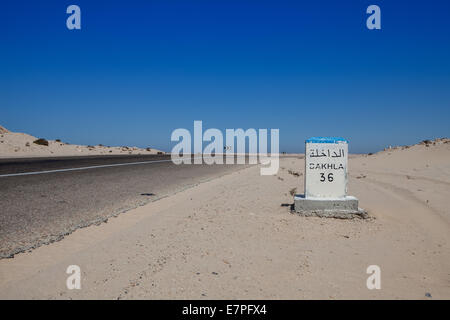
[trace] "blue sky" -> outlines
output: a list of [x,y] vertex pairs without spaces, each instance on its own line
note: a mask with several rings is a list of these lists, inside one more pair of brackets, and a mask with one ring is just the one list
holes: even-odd
[[[12,1],[3,3],[0,15],[0,124],[11,130],[29,133],[36,136],[82,144],[126,145],[151,146],[169,151],[175,143],[170,142],[171,132],[178,127],[193,130],[193,120],[202,120],[204,128],[280,128],[280,151],[303,152],[305,139],[314,136],[342,136],[349,140],[350,152],[372,152],[389,145],[410,144],[423,140],[450,135],[450,1],[231,1],[208,0],[108,1],[54,1]],[[382,30],[367,30],[365,10],[371,3],[381,7]],[[81,30],[67,30],[66,25],[66,9],[71,3],[81,7]]]

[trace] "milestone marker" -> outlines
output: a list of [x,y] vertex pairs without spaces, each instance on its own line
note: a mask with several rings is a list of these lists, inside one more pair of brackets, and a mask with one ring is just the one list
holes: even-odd
[[342,138],[332,137],[317,137],[306,140],[305,149],[305,194],[294,196],[294,206],[297,213],[308,216],[334,217],[339,218],[367,217],[367,213],[358,207],[358,199],[347,195],[348,169],[348,141]]

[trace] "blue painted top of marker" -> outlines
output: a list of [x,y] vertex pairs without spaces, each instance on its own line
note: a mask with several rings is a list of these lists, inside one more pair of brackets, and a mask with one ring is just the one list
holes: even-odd
[[313,137],[306,140],[306,143],[343,143],[347,143],[349,142],[345,139],[340,137]]

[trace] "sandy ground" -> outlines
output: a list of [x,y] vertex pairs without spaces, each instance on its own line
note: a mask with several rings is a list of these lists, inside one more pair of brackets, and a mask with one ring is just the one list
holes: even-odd
[[145,149],[134,147],[123,146],[119,147],[101,146],[103,145],[92,146],[76,145],[70,144],[60,141],[48,140],[48,146],[33,143],[39,138],[23,133],[12,132],[1,126],[0,127],[0,158],[40,157],[59,156],[78,156],[99,155],[103,155],[152,154],[156,154],[161,151],[153,148]]
[[[303,174],[304,160],[299,157],[281,159],[281,168],[276,176],[260,176],[258,165],[235,172],[125,213],[105,224],[78,230],[61,241],[9,259],[0,260],[0,298],[63,299],[95,298],[116,299],[325,299],[450,299],[450,143],[445,142],[384,151],[374,155],[352,156],[349,163],[350,176],[349,193],[360,198],[360,206],[368,211],[372,218],[365,220],[345,220],[300,216],[290,213],[288,205],[294,202],[289,190],[303,191]],[[381,269],[381,290],[368,290],[366,286],[366,267],[377,264]],[[81,269],[81,290],[66,289],[66,267],[77,264]]]

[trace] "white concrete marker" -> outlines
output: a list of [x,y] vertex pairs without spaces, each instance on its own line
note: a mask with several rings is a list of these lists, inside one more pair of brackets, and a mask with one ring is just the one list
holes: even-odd
[[340,199],[345,197],[347,192],[347,173],[348,151],[348,145],[347,141],[341,138],[311,138],[306,141],[305,160],[305,194],[306,198],[319,198]]
[[305,195],[295,195],[294,200],[295,211],[303,215],[312,215],[328,217],[351,218],[356,216],[363,217],[368,217],[365,211],[358,208],[358,199],[347,195],[348,173],[348,143],[344,138],[328,137],[317,137],[306,140],[305,157]]

